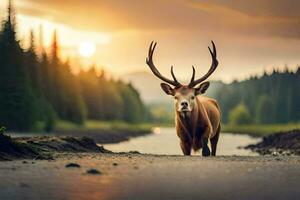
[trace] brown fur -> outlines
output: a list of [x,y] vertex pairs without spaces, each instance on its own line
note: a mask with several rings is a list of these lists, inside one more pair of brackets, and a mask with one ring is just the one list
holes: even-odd
[[189,117],[184,117],[178,112],[176,112],[176,128],[177,134],[180,139],[180,145],[184,155],[191,155],[191,149],[197,151],[202,148],[201,138],[210,139],[211,143],[212,153],[213,156],[216,155],[216,149],[220,131],[220,123],[221,115],[219,107],[216,100],[202,96],[198,96],[196,100],[196,104]]
[[[174,96],[176,115],[176,126],[177,134],[180,139],[180,145],[184,155],[191,155],[191,149],[196,151],[202,148],[202,156],[216,155],[216,151],[220,130],[220,120],[221,116],[219,106],[215,100],[209,98],[198,96],[205,93],[211,83],[205,81],[216,69],[218,65],[216,46],[212,40],[212,48],[208,47],[212,60],[211,67],[205,75],[195,80],[195,69],[192,65],[193,72],[191,80],[188,85],[181,85],[176,78],[173,69],[173,65],[171,68],[171,73],[173,80],[163,76],[154,65],[153,58],[154,51],[157,44],[156,42],[151,42],[146,60],[147,64],[155,76],[162,80],[161,87],[166,94]],[[212,153],[207,145],[209,138],[211,142]],[[175,87],[173,89],[170,85]]]

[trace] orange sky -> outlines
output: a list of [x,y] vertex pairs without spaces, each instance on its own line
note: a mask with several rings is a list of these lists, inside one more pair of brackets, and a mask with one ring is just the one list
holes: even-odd
[[[56,28],[59,34],[60,42],[63,47],[63,53],[73,57],[78,56],[78,46],[84,42],[96,44],[96,54],[89,58],[79,57],[78,60],[83,64],[97,63],[118,75],[135,71],[149,71],[145,63],[145,59],[148,47],[152,40],[158,41],[158,45],[155,57],[155,62],[162,73],[169,74],[170,66],[174,65],[176,75],[182,79],[189,78],[191,71],[191,65],[195,66],[199,75],[207,70],[211,62],[207,48],[212,38],[216,42],[220,64],[219,68],[212,78],[229,81],[235,78],[240,79],[256,73],[260,73],[265,69],[270,69],[274,66],[283,68],[286,64],[293,69],[300,63],[300,14],[299,10],[300,2],[296,0],[246,0],[162,0],[115,0],[111,1],[97,0],[15,0],[18,21],[19,37],[24,38],[31,28],[38,31],[39,24],[43,24],[45,34],[44,39],[46,44],[50,42],[52,30]],[[6,1],[0,0],[1,17],[5,17]]]

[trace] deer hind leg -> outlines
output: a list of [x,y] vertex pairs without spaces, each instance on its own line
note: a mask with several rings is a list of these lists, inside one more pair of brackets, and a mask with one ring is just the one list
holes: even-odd
[[221,127],[220,126],[219,124],[215,137],[214,135],[214,137],[210,139],[212,152],[211,154],[212,156],[216,156],[217,145],[219,137]]
[[188,142],[180,141],[180,144],[183,154],[188,156],[191,155],[191,149],[192,147],[190,143]]

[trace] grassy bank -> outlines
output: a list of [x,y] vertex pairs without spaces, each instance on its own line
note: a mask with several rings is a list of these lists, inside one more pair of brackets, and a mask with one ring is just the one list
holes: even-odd
[[260,137],[272,134],[272,133],[288,131],[295,129],[300,129],[300,123],[290,123],[286,124],[261,124],[241,125],[228,125],[226,124],[222,125],[222,132],[235,133],[248,134],[252,136],[259,137]]
[[152,127],[155,125],[151,124],[143,123],[133,124],[127,123],[120,121],[105,121],[89,120],[83,125],[76,125],[76,124],[65,121],[60,120],[56,123],[55,130],[62,131],[66,131],[79,130],[83,131],[88,130],[119,130],[138,131],[148,131],[150,132]]

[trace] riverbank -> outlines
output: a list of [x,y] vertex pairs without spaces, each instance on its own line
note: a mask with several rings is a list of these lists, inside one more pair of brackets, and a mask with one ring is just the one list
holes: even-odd
[[285,132],[290,131],[296,129],[300,129],[300,123],[288,123],[286,124],[259,124],[239,125],[235,125],[223,124],[221,130],[223,131],[221,132],[233,133],[242,134],[246,134],[255,137],[262,137],[270,135],[274,133],[281,132]]
[[54,130],[55,131],[69,131],[78,130],[82,131],[87,130],[118,130],[139,131],[143,131],[143,132],[147,131],[151,131],[151,128],[156,125],[155,124],[147,123],[127,123],[123,121],[107,121],[91,120],[87,120],[84,125],[79,125],[65,121],[61,120],[59,120],[56,124]]
[[143,123],[135,124],[131,124],[123,122],[117,121],[106,121],[88,120],[84,126],[80,126],[64,121],[59,121],[56,126],[54,131],[54,135],[59,136],[63,136],[80,137],[84,136],[93,139],[97,143],[105,144],[110,143],[117,143],[128,140],[133,137],[137,137],[146,135],[152,133],[153,124]]
[[[142,133],[138,133],[133,137],[138,137],[125,142],[124,141],[126,139],[133,138],[132,134],[128,135],[118,131],[116,132],[109,132],[85,131],[81,132],[80,130],[67,132],[55,133],[58,135],[38,136],[34,136],[26,135],[26,137],[22,137],[18,134],[16,138],[3,135],[0,141],[1,146],[0,151],[0,159],[2,151],[4,151],[3,159],[13,159],[18,158],[18,154],[14,152],[26,152],[19,157],[22,158],[29,158],[38,157],[42,159],[47,156],[44,154],[51,155],[57,152],[95,152],[95,148],[100,152],[105,152],[103,147],[103,151],[99,151],[97,144],[105,145],[106,148],[114,152],[132,152],[136,151],[147,154],[168,155],[183,155],[178,144],[179,140],[175,133],[175,129],[171,128],[161,128],[160,130],[161,134],[153,134],[146,137],[139,137]],[[296,130],[292,132],[281,132],[274,135],[266,136],[262,138],[251,137],[247,135],[222,133],[220,136],[217,155],[228,155],[251,156],[270,154],[299,155],[300,149],[300,130]],[[123,141],[121,143],[112,144],[111,141]],[[199,152],[192,152],[196,155],[199,155]],[[24,149],[17,149],[20,147]]]
[[142,200],[169,199],[221,199],[225,200],[238,199],[264,199],[281,200],[286,199],[295,200],[299,198],[300,193],[298,184],[300,180],[300,157],[280,156],[241,157],[231,156],[204,158],[200,156],[168,156],[128,154],[70,153],[60,153],[55,156],[53,160],[21,160],[6,162],[0,162],[0,199],[7,199],[11,200],[28,199],[36,200],[40,199],[51,200],[66,199],[115,200],[138,199]]
[[134,137],[144,136],[152,133],[153,124],[142,123],[140,124],[131,124],[123,122],[117,121],[108,121],[110,122],[102,121],[97,121],[89,120],[83,125],[77,125],[69,122],[63,121],[58,121],[53,131],[49,133],[38,132],[24,133],[18,133],[10,132],[6,133],[15,137],[25,136],[23,137],[46,136],[54,136],[58,137],[62,136],[75,137],[87,137],[93,139],[97,143],[106,144],[117,143],[128,140]]
[[257,152],[262,155],[269,155],[267,154],[276,155],[300,155],[300,129],[296,129],[291,131],[285,132],[281,132],[275,133],[271,135],[263,137],[262,141],[256,144],[252,144],[245,147],[246,149],[250,149],[253,151]]
[[152,133],[151,129],[134,130],[124,129],[88,129],[84,130],[59,130],[55,131],[52,135],[60,136],[79,137],[85,136],[86,137],[93,139],[96,143],[105,144],[117,143],[129,140],[131,138],[143,136],[147,135]]
[[100,146],[99,146],[91,139],[86,137],[76,138],[77,137],[62,136],[58,137],[54,136],[20,137],[15,138],[0,133],[0,161],[5,161],[23,159],[31,159],[35,160],[37,159],[48,160],[52,160],[55,153],[80,153],[84,152],[93,153],[113,153]]

